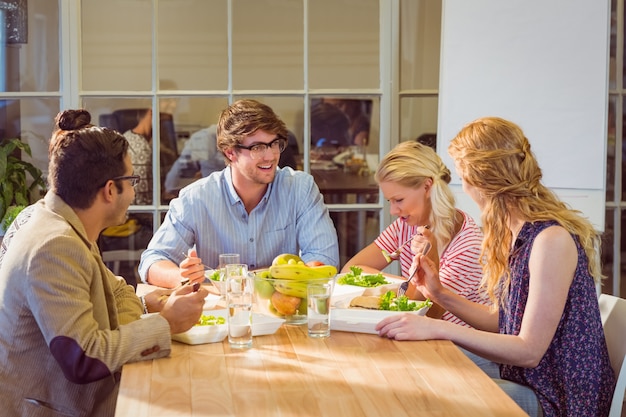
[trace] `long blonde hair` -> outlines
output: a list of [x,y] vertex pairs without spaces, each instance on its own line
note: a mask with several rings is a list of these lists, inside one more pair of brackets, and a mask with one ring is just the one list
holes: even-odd
[[429,216],[429,225],[437,241],[439,253],[449,244],[455,233],[455,217],[456,213],[454,196],[448,185],[451,179],[450,171],[433,149],[420,143],[412,142],[402,142],[389,152],[380,163],[375,176],[376,182],[393,182],[409,188],[419,188],[429,177],[433,182],[430,197],[431,208]]
[[474,121],[465,126],[450,143],[448,151],[456,163],[463,181],[477,189],[484,200],[482,219],[484,234],[481,257],[483,264],[483,283],[494,306],[503,304],[510,282],[510,273],[508,262],[512,238],[512,234],[508,227],[510,211],[513,209],[529,222],[554,220],[577,238],[584,249],[589,262],[589,272],[597,283],[603,278],[601,270],[600,255],[600,235],[580,212],[572,209],[559,200],[555,194],[541,183],[542,173],[535,157],[530,148],[530,144],[519,126],[509,121],[494,117],[485,117]]

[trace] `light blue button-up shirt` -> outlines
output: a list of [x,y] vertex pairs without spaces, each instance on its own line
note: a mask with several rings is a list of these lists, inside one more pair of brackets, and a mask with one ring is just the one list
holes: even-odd
[[164,221],[153,237],[141,258],[139,269],[140,276],[145,283],[148,269],[155,262],[166,259],[178,264],[183,260],[183,254],[195,245],[198,255],[205,265],[215,268],[218,264],[218,254],[223,253],[240,253],[241,261],[253,269],[269,266],[274,257],[282,253],[298,254],[305,262],[316,260],[339,267],[339,255],[337,234],[320,192],[311,175],[301,171],[295,171],[290,168],[277,169],[276,175],[259,204],[248,215],[243,203],[233,187],[230,167],[195,182],[182,189],[178,198],[173,199]]

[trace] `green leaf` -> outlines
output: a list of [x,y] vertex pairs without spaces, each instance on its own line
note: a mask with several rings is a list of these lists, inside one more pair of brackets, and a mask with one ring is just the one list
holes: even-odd
[[4,218],[6,211],[10,206],[17,205],[29,205],[41,197],[46,188],[46,183],[41,170],[30,162],[20,159],[15,151],[19,150],[22,156],[25,155],[32,156],[31,148],[28,144],[23,142],[18,138],[13,138],[0,141],[0,219]]
[[362,274],[362,268],[355,266],[351,266],[349,272],[342,276],[338,278],[337,283],[343,285],[352,285],[364,287],[374,287],[386,284],[388,284],[382,273],[374,274]]

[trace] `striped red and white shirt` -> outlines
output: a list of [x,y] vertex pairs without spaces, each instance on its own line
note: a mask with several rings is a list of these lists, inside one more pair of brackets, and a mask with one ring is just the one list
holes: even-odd
[[[455,235],[450,243],[440,256],[439,269],[439,277],[443,286],[466,298],[471,301],[483,304],[488,304],[488,299],[479,289],[482,276],[482,268],[479,262],[479,258],[483,236],[482,232],[472,217],[460,210],[456,210],[463,215],[463,223],[459,232]],[[389,226],[388,226],[374,242],[380,248],[392,253],[400,243],[404,242],[416,233],[418,226],[409,226],[400,217]],[[403,277],[408,277],[411,264],[415,255],[408,245],[402,252],[399,260],[401,264],[401,273]],[[469,325],[446,310],[441,319],[469,327]]]

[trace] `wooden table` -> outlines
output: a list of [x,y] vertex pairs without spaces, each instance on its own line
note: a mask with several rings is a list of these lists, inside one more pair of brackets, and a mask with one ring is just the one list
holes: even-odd
[[323,194],[335,194],[339,195],[352,194],[356,194],[357,196],[373,194],[377,194],[379,189],[374,177],[373,173],[366,175],[359,175],[352,173],[345,172],[341,169],[331,170],[318,170],[312,169],[311,172],[320,190]]
[[116,413],[117,417],[234,416],[372,416],[398,417],[405,416],[522,416],[526,415],[494,382],[449,341],[397,342],[373,335],[334,331],[328,339],[312,339],[307,336],[306,325],[294,326],[283,325],[275,334],[254,337],[252,349],[232,350],[227,342],[191,346],[173,342],[172,357],[124,365]]

